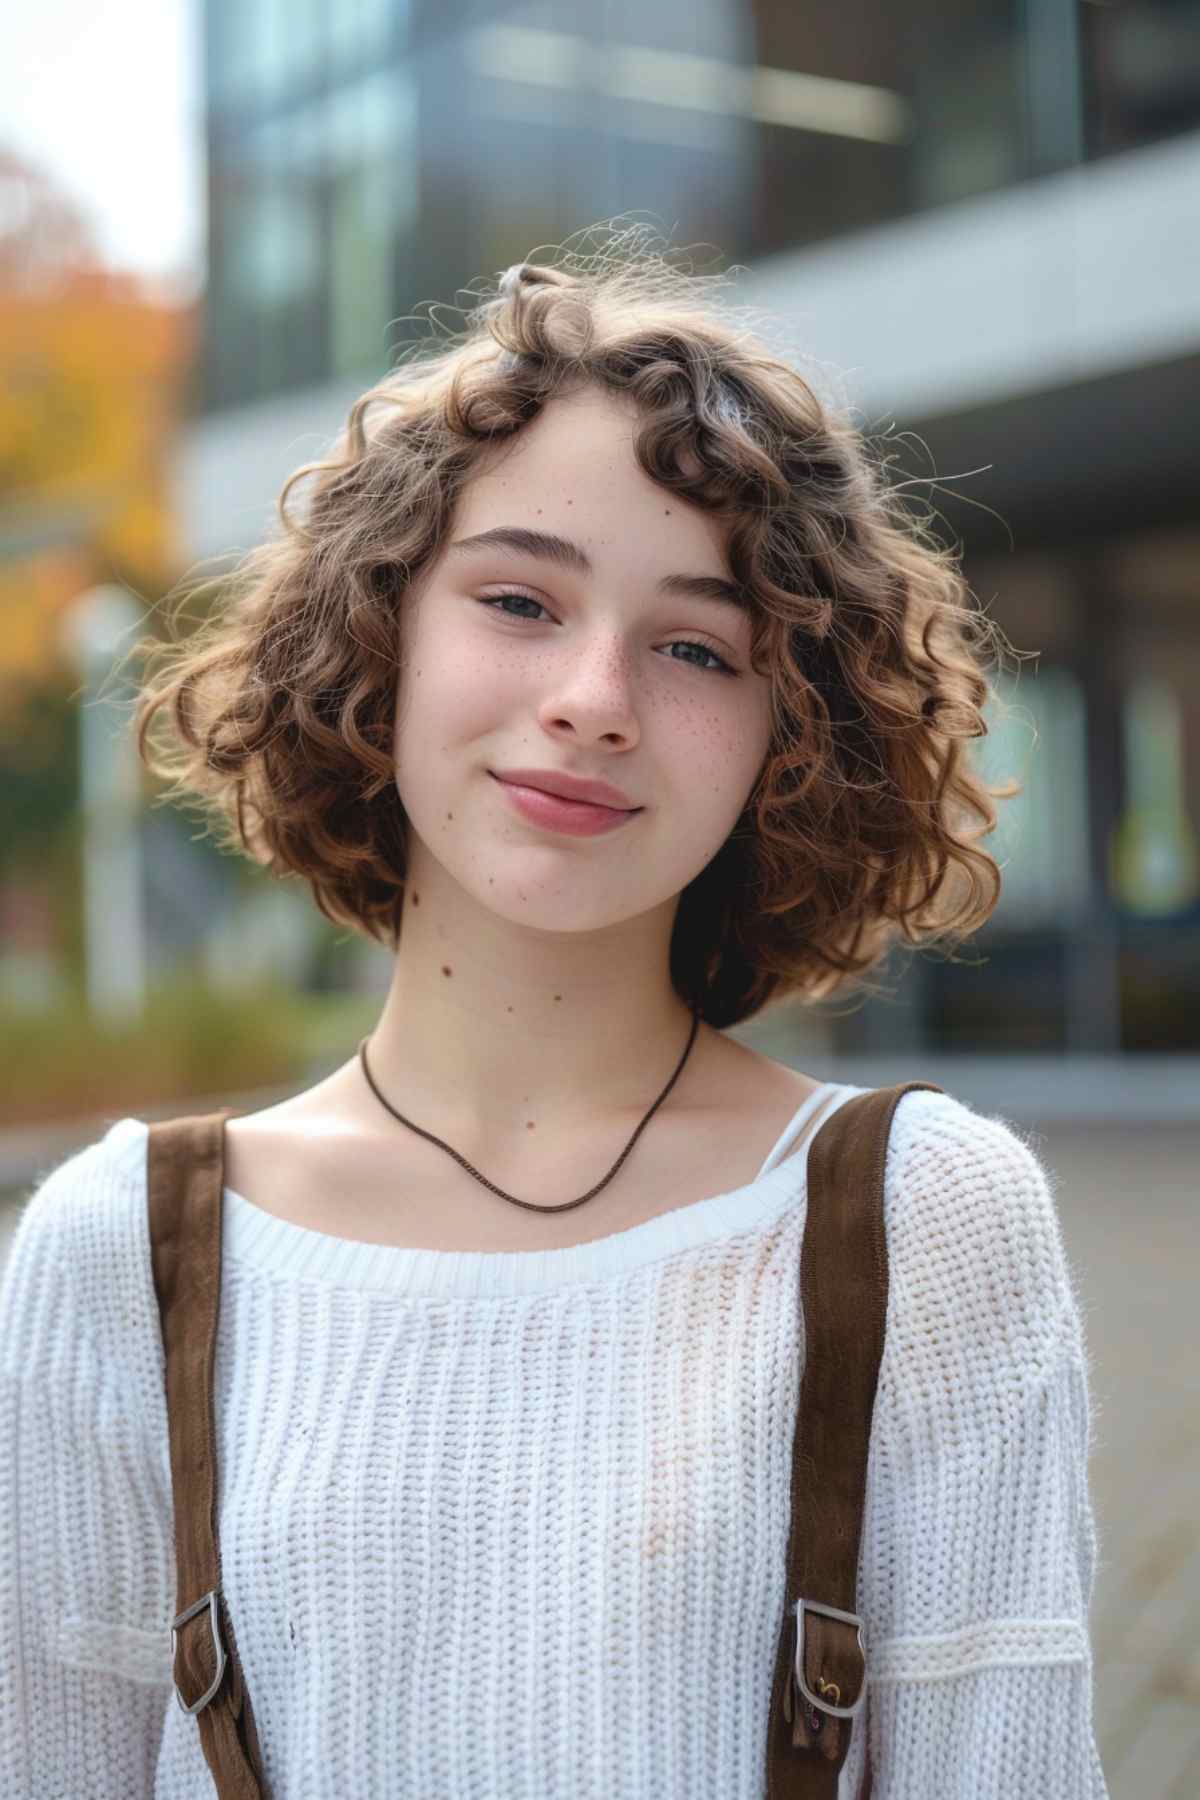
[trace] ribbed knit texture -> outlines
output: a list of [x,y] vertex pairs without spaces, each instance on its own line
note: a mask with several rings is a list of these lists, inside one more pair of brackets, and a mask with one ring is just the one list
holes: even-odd
[[[226,1190],[222,1305],[216,1367],[219,1521],[225,1584],[275,1800],[763,1800],[772,1665],[783,1613],[792,1429],[803,1369],[797,1275],[805,1217],[805,1153],[781,1154],[828,1088],[803,1106],[752,1183],[590,1243],[551,1252],[460,1253],[354,1244],[281,1221]],[[886,1163],[885,1204],[891,1271],[886,1343],[873,1422],[859,1594],[870,1680],[838,1795],[856,1796],[869,1732],[876,1800],[1102,1800],[1107,1793],[1094,1740],[1088,1615],[1098,1546],[1086,1475],[1092,1423],[1082,1314],[1047,1171],[1012,1127],[943,1094],[915,1090],[898,1103]],[[24,1206],[0,1289],[0,1793],[15,1800],[199,1800],[214,1793],[195,1719],[180,1711],[171,1688],[169,1622],[177,1610],[163,1363],[145,1212],[146,1124],[128,1117],[51,1173]]]

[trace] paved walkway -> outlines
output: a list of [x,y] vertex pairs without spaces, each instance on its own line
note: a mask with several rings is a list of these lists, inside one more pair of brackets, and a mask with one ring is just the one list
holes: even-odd
[[1197,1800],[1200,1795],[1200,1356],[1197,1352],[1196,1292],[1200,1261],[1200,1128],[1115,1125],[1042,1128],[1036,1147],[1059,1177],[1058,1197],[1069,1254],[1080,1275],[1097,1417],[1091,1479],[1100,1544],[1092,1629],[1097,1664],[1096,1697],[1097,1736],[1113,1800]]
[[[1034,1147],[1056,1174],[1058,1199],[1070,1259],[1080,1276],[1097,1420],[1091,1480],[1099,1537],[1099,1560],[1092,1624],[1096,1661],[1096,1729],[1112,1800],[1200,1800],[1200,1357],[1197,1353],[1197,1277],[1200,1272],[1200,1125],[1136,1122],[1027,1124],[1019,1109],[996,1104],[993,1108],[1034,1133]],[[0,1258],[6,1250],[16,1208],[0,1202]],[[842,1076],[873,1082],[900,1077]]]

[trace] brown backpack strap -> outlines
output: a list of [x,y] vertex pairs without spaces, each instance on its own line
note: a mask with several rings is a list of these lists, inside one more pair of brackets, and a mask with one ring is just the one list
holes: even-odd
[[[867,1092],[846,1102],[818,1129],[807,1150],[807,1205],[800,1278],[806,1357],[794,1434],[786,1602],[777,1653],[768,1729],[768,1800],[836,1800],[839,1773],[848,1753],[853,1722],[866,1699],[866,1664],[861,1619],[855,1610],[871,1423],[886,1325],[888,1266],[884,1210],[885,1157],[894,1112],[901,1095],[912,1090],[945,1091],[931,1083],[915,1081]],[[868,1759],[862,1800],[870,1800],[871,1773]]]
[[172,1626],[173,1668],[177,1702],[197,1717],[203,1749],[221,1800],[267,1800],[259,1741],[237,1651],[233,1626],[222,1590],[217,1524],[217,1482],[213,1381],[220,1293],[224,1125],[230,1109],[150,1124],[147,1169],[149,1234],[164,1350],[177,1568],[177,1615]]

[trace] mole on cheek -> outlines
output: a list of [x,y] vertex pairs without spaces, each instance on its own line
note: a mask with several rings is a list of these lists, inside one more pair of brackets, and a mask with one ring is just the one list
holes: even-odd
[[414,890],[412,897],[412,903],[414,907],[418,907],[420,902],[419,894]]
[[442,965],[441,970],[443,976],[450,977],[452,974],[452,968],[447,965]]

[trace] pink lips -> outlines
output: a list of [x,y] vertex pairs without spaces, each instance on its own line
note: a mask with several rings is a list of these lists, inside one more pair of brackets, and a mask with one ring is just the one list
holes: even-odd
[[613,808],[583,801],[571,800],[534,788],[493,776],[513,806],[529,821],[546,829],[578,836],[597,835],[614,829],[634,818],[641,809],[631,810]]

